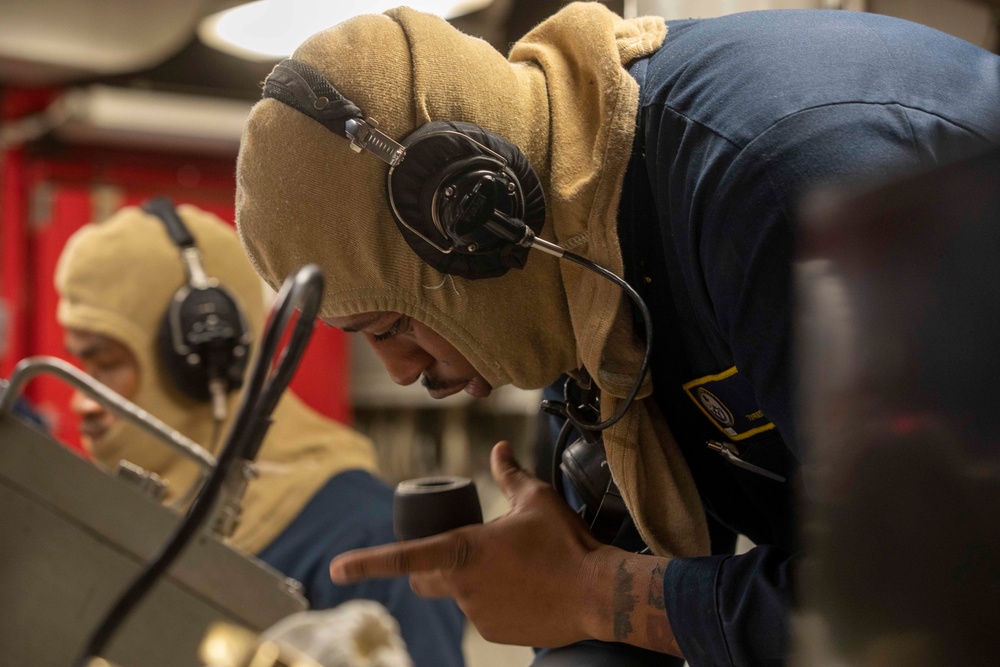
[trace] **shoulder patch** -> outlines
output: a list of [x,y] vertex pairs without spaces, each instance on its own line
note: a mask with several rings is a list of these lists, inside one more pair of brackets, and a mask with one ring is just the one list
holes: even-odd
[[751,387],[734,366],[720,373],[695,379],[683,385],[683,389],[703,414],[723,433],[734,441],[743,440],[757,434],[774,428],[774,424],[768,420],[756,404]]

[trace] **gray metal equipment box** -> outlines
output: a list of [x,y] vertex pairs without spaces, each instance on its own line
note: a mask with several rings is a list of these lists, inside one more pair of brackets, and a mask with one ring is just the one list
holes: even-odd
[[[97,623],[167,536],[180,517],[124,481],[109,476],[88,461],[9,414],[0,416],[0,666],[69,667]],[[238,624],[258,632],[306,606],[296,583],[247,554],[235,550],[208,533],[195,539],[120,629],[110,644],[105,657],[127,667],[183,667],[199,664],[197,649],[209,625],[218,620]]]

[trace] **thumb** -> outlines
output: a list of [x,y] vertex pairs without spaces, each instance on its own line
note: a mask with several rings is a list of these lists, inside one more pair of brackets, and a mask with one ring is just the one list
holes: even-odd
[[520,466],[514,455],[511,444],[507,441],[500,441],[494,447],[491,454],[491,470],[493,478],[512,505],[516,505],[517,496],[534,481],[534,477]]

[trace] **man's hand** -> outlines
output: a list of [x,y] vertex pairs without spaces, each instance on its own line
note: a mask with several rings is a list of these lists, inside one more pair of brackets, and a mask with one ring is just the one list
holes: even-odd
[[[330,569],[333,581],[343,584],[369,578],[409,575],[413,590],[423,597],[453,597],[487,641],[541,647],[560,646],[586,639],[622,641],[661,650],[675,649],[662,605],[651,614],[662,617],[665,630],[671,641],[664,647],[646,644],[646,592],[651,577],[661,576],[666,559],[631,554],[599,543],[581,520],[552,489],[519,466],[507,442],[499,442],[492,451],[491,466],[494,479],[511,503],[510,513],[485,525],[468,526],[431,537],[345,553],[332,561]],[[642,571],[636,583],[636,566]]]

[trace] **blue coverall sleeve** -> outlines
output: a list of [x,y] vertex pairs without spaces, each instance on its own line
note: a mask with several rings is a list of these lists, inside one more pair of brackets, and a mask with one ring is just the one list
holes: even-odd
[[668,565],[664,579],[664,593],[669,618],[689,665],[694,666],[777,666],[785,664],[788,640],[785,616],[790,601],[788,597],[791,586],[790,571],[795,561],[786,551],[772,547],[760,546],[739,557],[722,555],[688,559],[674,559]]
[[281,534],[258,555],[261,560],[303,584],[305,595],[313,609],[327,609],[352,599],[368,599],[382,603],[400,624],[401,634],[416,667],[464,667],[464,660],[461,647],[466,618],[451,599],[428,600],[418,597],[411,589],[407,578],[375,579],[344,586],[334,584],[329,575],[329,563],[335,556],[350,550],[395,542],[392,530],[392,490],[367,472],[356,470],[341,473],[331,478]]

